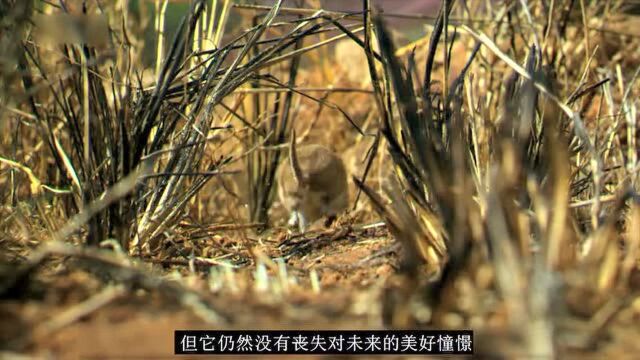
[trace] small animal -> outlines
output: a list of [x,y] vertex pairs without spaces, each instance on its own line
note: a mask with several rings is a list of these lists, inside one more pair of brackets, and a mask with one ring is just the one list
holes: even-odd
[[307,144],[297,150],[295,132],[292,132],[289,150],[289,161],[282,161],[277,170],[278,194],[281,202],[290,213],[289,226],[297,226],[302,233],[308,225],[324,216],[330,221],[338,214],[347,208],[349,195],[345,165],[339,156],[324,146],[316,144]]

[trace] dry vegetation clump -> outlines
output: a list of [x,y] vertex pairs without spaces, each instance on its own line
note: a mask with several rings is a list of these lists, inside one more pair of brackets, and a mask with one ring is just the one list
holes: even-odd
[[[387,14],[365,0],[360,12],[348,13],[321,10],[321,2],[310,0],[295,8],[276,0],[268,6],[233,1],[193,0],[181,8],[172,2],[0,0],[0,259],[0,347],[3,355],[112,356],[165,356],[172,353],[173,330],[191,328],[275,329],[468,328],[475,330],[477,355],[488,358],[614,356],[624,357],[638,350],[640,307],[639,83],[640,67],[638,17],[631,1],[442,1],[438,15]],[[287,216],[276,195],[276,168],[287,156],[287,144],[294,129],[300,144],[321,143],[341,155],[350,174],[350,210],[328,227],[315,227],[301,234],[285,228]],[[386,20],[397,17],[423,21],[425,36],[412,40],[392,31]],[[181,20],[174,29],[166,25],[179,11]],[[60,32],[55,37],[43,30],[52,27]]]

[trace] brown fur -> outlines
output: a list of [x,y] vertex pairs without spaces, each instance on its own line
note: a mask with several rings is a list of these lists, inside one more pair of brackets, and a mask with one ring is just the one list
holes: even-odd
[[280,200],[284,206],[291,214],[290,224],[297,222],[301,232],[309,224],[325,216],[335,216],[348,207],[348,196],[347,173],[342,159],[326,147],[315,144],[295,148],[295,134],[292,138],[289,161],[283,161],[277,170],[278,192]]

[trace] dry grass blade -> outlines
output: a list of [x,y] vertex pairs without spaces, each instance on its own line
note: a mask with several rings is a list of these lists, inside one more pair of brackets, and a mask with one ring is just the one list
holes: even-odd
[[144,176],[150,169],[150,164],[143,164],[138,170],[131,173],[108,190],[97,199],[85,207],[80,212],[75,215],[60,229],[52,237],[54,241],[63,241],[77,231],[96,215],[115,202],[121,199],[134,190],[139,183],[140,178]]

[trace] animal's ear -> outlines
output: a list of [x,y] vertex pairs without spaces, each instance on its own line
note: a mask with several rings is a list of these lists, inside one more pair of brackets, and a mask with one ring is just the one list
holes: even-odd
[[296,137],[295,130],[292,129],[291,135],[291,139],[289,153],[289,157],[293,175],[296,182],[299,187],[307,183],[306,177],[303,173],[299,163],[297,154],[296,145]]

